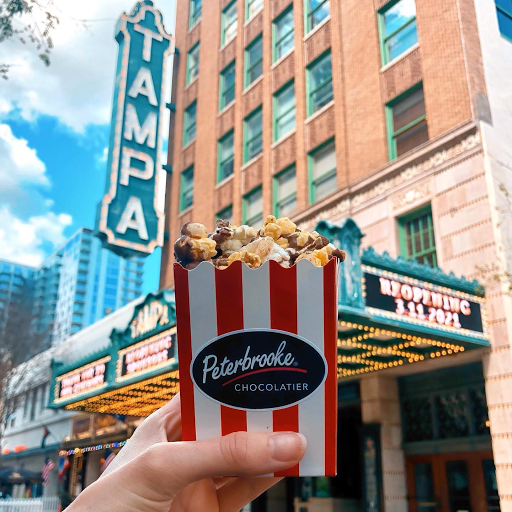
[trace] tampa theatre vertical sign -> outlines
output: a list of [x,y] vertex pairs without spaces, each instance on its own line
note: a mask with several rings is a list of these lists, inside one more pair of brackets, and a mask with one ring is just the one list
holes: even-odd
[[164,213],[158,207],[159,178],[161,170],[160,158],[162,147],[162,124],[165,106],[165,94],[168,58],[175,50],[173,37],[165,31],[161,12],[155,8],[151,0],[139,1],[130,15],[122,14],[116,28],[116,39],[119,45],[111,127],[106,190],[99,207],[98,232],[110,247],[119,252],[148,254],[163,243]]

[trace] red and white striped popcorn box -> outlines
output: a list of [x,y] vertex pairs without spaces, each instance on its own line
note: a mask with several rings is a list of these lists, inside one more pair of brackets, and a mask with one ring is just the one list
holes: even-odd
[[238,431],[259,432],[293,431],[302,433],[308,439],[304,457],[299,464],[274,476],[334,476],[336,472],[337,396],[337,297],[338,261],[333,259],[323,267],[316,267],[308,260],[300,260],[293,267],[285,268],[275,261],[268,262],[253,270],[238,260],[222,271],[209,262],[204,262],[190,271],[175,262],[174,268],[183,440],[205,440]]

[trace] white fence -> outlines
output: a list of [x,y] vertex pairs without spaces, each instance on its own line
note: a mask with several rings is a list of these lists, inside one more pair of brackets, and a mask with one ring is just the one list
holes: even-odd
[[0,512],[57,512],[59,505],[59,497],[51,497],[49,498],[23,499],[18,499],[0,500]]

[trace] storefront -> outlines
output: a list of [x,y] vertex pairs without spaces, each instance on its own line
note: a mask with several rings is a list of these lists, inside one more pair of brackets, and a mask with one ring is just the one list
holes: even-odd
[[178,391],[175,313],[172,292],[164,291],[148,295],[135,309],[133,317],[124,331],[113,330],[108,348],[66,365],[52,360],[52,393],[50,407],[84,412],[83,416],[74,417],[71,436],[61,446],[61,455],[69,459],[70,467],[64,487],[72,496],[76,496],[81,490],[99,477],[104,463],[109,454],[118,452],[143,418],[167,403]]
[[[338,476],[334,478],[307,478],[287,479],[254,503],[252,510],[269,510],[311,512],[318,510],[450,512],[454,510],[497,510],[496,489],[481,360],[483,352],[488,346],[484,291],[480,285],[430,267],[376,253],[372,248],[361,251],[361,231],[349,218],[340,227],[323,221],[316,228],[348,253],[340,278],[338,334],[339,419],[338,436]],[[52,363],[53,397],[51,406],[94,413],[96,417],[107,414],[135,418],[146,416],[167,402],[178,391],[174,302],[171,290],[149,295],[135,310],[133,319],[123,332],[113,331],[109,348],[68,366]],[[129,423],[122,436],[101,439],[96,450],[79,448],[82,441],[72,441],[65,447],[72,456],[96,453],[101,458],[107,442],[123,442],[131,433],[137,422]],[[70,486],[91,482],[83,466],[84,458],[71,473]]]

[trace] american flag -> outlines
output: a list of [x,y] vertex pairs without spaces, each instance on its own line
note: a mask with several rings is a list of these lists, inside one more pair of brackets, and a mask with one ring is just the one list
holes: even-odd
[[51,471],[55,468],[55,465],[52,460],[48,457],[47,458],[45,464],[44,464],[42,472],[43,486],[47,486],[48,485]]

